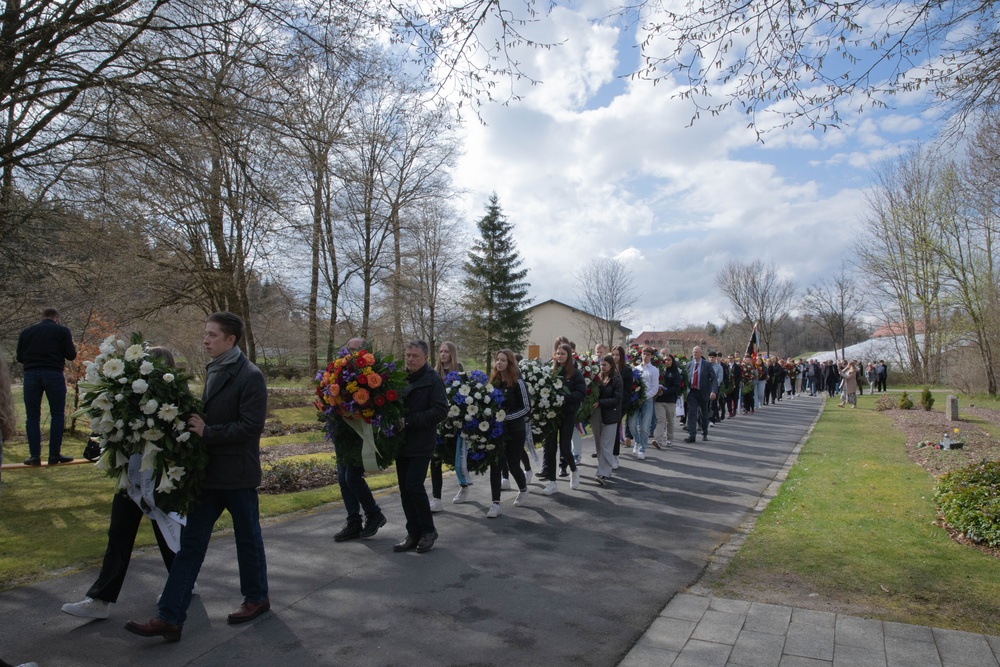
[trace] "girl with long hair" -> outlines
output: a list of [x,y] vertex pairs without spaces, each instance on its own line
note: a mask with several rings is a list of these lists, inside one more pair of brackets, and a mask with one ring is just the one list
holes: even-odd
[[600,361],[600,372],[596,380],[598,387],[598,407],[593,411],[591,423],[598,450],[598,463],[595,481],[602,486],[611,479],[613,465],[615,436],[622,417],[623,389],[622,378],[611,355],[605,355]]
[[505,413],[504,426],[504,442],[503,455],[506,466],[502,466],[499,461],[490,465],[490,480],[492,496],[492,503],[487,513],[487,518],[496,518],[501,512],[500,502],[502,489],[501,480],[502,467],[506,468],[518,486],[519,492],[514,501],[514,506],[519,506],[527,499],[528,493],[526,477],[520,466],[521,455],[524,451],[526,438],[526,419],[531,407],[527,386],[521,378],[514,353],[508,349],[503,349],[496,353],[493,369],[489,380],[492,385],[504,392],[502,407]]
[[[441,512],[444,508],[442,499],[443,483],[443,454],[438,447],[431,459],[430,468],[430,474],[432,485],[432,496],[430,500],[430,508],[432,512]],[[464,368],[458,359],[458,352],[456,344],[448,340],[440,344],[435,369],[442,380],[451,372],[463,372]],[[467,494],[467,486],[462,486],[452,502],[457,503],[464,502]]]
[[[613,469],[617,469],[624,427],[621,422],[625,419],[626,403],[624,396],[629,395],[633,392],[634,380],[631,366],[628,363],[627,352],[623,346],[619,345],[612,348],[612,353],[613,363],[621,376],[623,383],[623,393],[622,416],[616,433],[613,451],[614,461]],[[634,424],[634,417],[630,417],[626,419],[628,424]]]
[[541,493],[548,496],[558,492],[555,473],[556,469],[556,450],[558,445],[560,455],[566,462],[571,472],[571,489],[577,489],[579,485],[579,473],[572,452],[572,436],[575,428],[577,411],[586,393],[586,385],[582,374],[575,364],[572,353],[572,348],[567,344],[560,344],[556,349],[553,360],[553,370],[559,373],[569,391],[557,420],[557,430],[549,434],[544,445],[544,469],[545,477],[539,476],[542,481],[549,481]]

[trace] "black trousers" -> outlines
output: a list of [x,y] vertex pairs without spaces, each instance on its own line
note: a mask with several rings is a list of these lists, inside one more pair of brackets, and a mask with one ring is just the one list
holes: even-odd
[[575,426],[575,409],[563,417],[556,432],[549,435],[544,444],[544,462],[543,469],[547,474],[548,479],[554,481],[556,477],[556,450],[558,446],[560,456],[572,471],[576,471],[576,465],[572,450],[572,437]]
[[524,472],[520,467],[521,455],[524,451],[526,435],[524,427],[508,432],[509,438],[504,447],[503,460],[490,466],[490,478],[492,497],[493,502],[499,502],[501,498],[501,473],[505,471],[513,478],[519,490],[526,490],[526,478]]
[[424,484],[426,478],[431,456],[423,457],[398,457],[396,463],[397,477],[402,508],[406,519],[406,529],[409,536],[418,539],[423,535],[435,531],[433,516],[430,510],[429,501]]
[[[108,543],[98,578],[86,593],[87,597],[112,603],[116,603],[128,569],[139,526],[144,515],[135,502],[123,491],[113,497],[108,535]],[[173,564],[175,553],[170,549],[156,523],[153,521],[153,531],[168,573]]]
[[687,408],[686,412],[687,420],[686,424],[689,434],[693,439],[699,428],[706,437],[708,432],[709,412],[709,395],[702,392],[702,389],[690,389],[687,400]]

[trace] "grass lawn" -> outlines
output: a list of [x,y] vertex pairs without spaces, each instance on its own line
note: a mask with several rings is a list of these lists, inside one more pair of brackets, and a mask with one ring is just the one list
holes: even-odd
[[875,400],[866,394],[859,402],[858,410],[838,409],[832,398],[780,491],[759,518],[754,529],[714,587],[716,595],[766,598],[769,592],[783,589],[790,595],[815,595],[886,620],[1000,635],[1000,561],[971,548],[953,542],[944,530],[934,525],[933,477],[907,457],[904,436],[894,428],[890,417],[872,410]]

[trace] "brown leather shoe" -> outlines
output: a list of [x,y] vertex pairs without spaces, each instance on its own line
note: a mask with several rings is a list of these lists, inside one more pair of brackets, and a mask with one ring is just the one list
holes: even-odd
[[228,624],[237,624],[247,622],[252,620],[270,609],[269,599],[256,603],[244,601],[238,609],[228,615]]
[[149,637],[162,636],[167,642],[177,642],[180,640],[183,626],[171,624],[159,618],[152,618],[147,624],[129,620],[124,626],[126,630],[134,634],[145,637]]

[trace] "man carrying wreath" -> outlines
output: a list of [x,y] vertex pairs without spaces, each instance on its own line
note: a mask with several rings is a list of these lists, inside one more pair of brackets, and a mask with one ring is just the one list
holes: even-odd
[[244,321],[230,311],[210,314],[205,327],[203,346],[211,360],[206,367],[206,381],[203,396],[204,416],[192,415],[188,420],[188,427],[201,438],[208,451],[209,460],[206,477],[197,503],[193,505],[181,534],[181,542],[159,601],[157,616],[145,624],[130,620],[125,626],[126,630],[145,637],[161,636],[168,641],[179,641],[191,598],[191,593],[205,556],[215,523],[225,509],[232,516],[243,603],[227,617],[230,624],[242,623],[253,619],[269,609],[266,561],[259,519],[258,488],[261,482],[260,441],[266,418],[267,392],[263,374],[243,353],[237,345],[244,333]]

